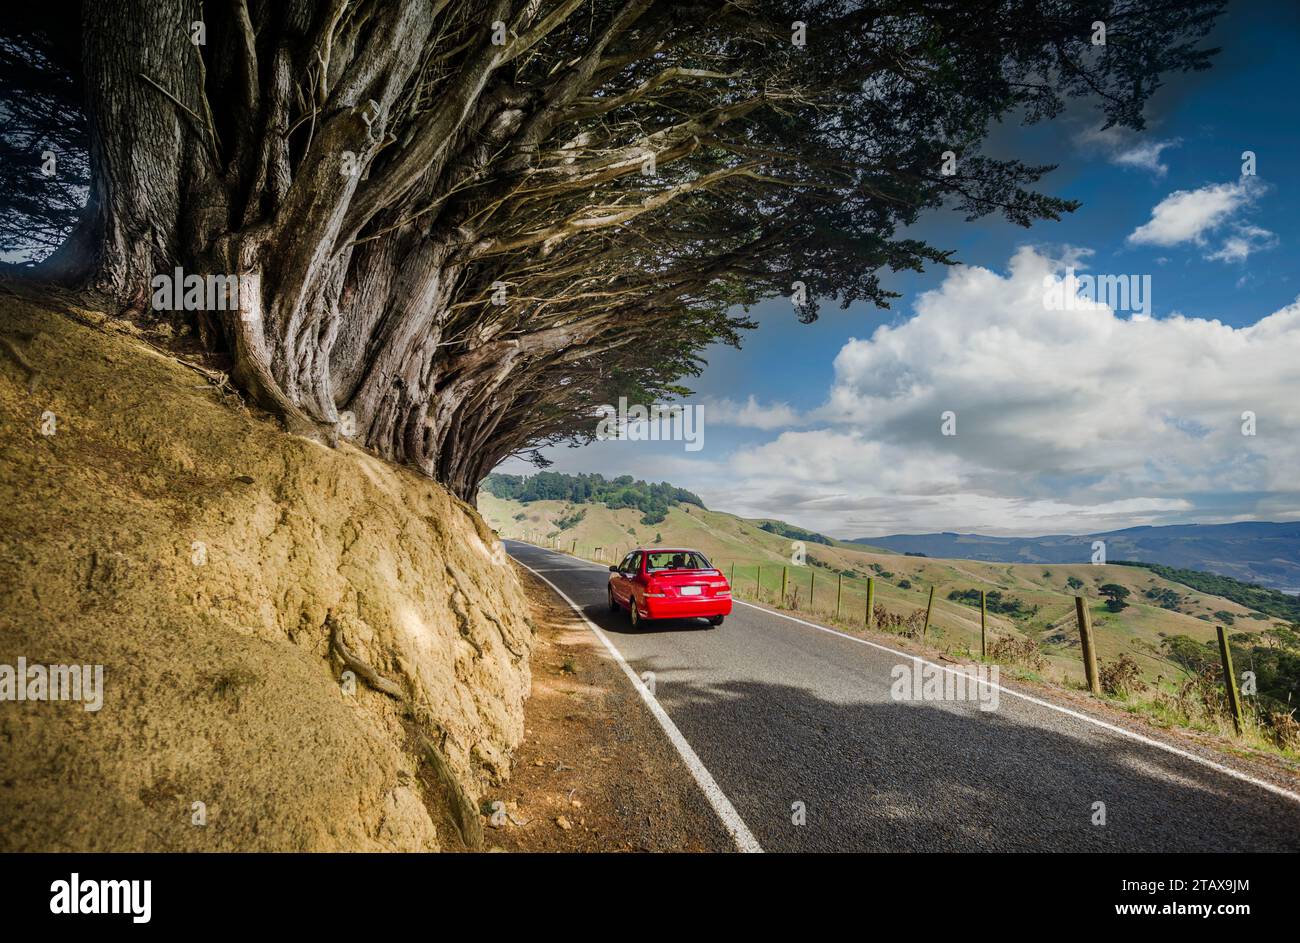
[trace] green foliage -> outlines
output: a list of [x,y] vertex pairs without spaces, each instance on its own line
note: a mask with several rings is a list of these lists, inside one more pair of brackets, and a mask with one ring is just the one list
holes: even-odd
[[1224,624],[1226,626],[1230,626],[1234,624],[1235,620],[1234,614],[1225,610],[1219,610],[1214,613],[1214,617]]
[[1124,600],[1130,595],[1130,591],[1122,585],[1113,583],[1107,583],[1098,588],[1099,593],[1107,598],[1106,608],[1112,612],[1119,612],[1126,608],[1128,604]]
[[[1267,630],[1259,633],[1234,633],[1229,639],[1235,671],[1252,671],[1255,675],[1257,694],[1249,697],[1256,697],[1266,708],[1285,711],[1300,702],[1300,624]],[[1206,675],[1221,671],[1217,640],[1199,642],[1183,634],[1163,639],[1162,647],[1170,659],[1193,675]]]
[[1210,642],[1202,643],[1188,636],[1180,634],[1164,638],[1160,645],[1169,659],[1191,674],[1201,674],[1213,667],[1218,661],[1218,656],[1212,647],[1214,643]]
[[1076,576],[1070,576],[1067,580],[1067,586],[1072,589],[1078,590],[1084,586],[1084,582]]
[[[988,591],[985,597],[986,608],[990,612],[1007,615],[1017,618],[1027,618],[1037,613],[1039,606],[1026,607],[1023,601],[1017,598],[1008,596],[1004,597],[1000,590]],[[948,595],[949,600],[977,607],[980,605],[980,592],[977,588],[965,590],[953,590]]]
[[1256,584],[1243,582],[1229,577],[1193,570],[1182,569],[1151,563],[1128,561],[1113,561],[1118,565],[1146,568],[1171,581],[1180,583],[1198,591],[1223,597],[1246,607],[1292,622],[1300,622],[1300,597],[1265,588]]
[[581,509],[571,514],[556,520],[555,525],[560,532],[574,527],[584,519],[586,515],[586,509]]
[[1167,587],[1146,589],[1144,596],[1153,601],[1161,608],[1172,611],[1179,611],[1183,598],[1179,593]]
[[[543,500],[561,500],[577,504],[600,503],[611,509],[634,508],[643,512],[640,523],[649,526],[665,521],[670,506],[693,505],[704,508],[701,499],[693,493],[664,482],[651,484],[625,475],[608,481],[598,473],[573,475],[544,471],[531,476],[491,474],[482,481],[480,488],[497,497],[526,503]],[[583,518],[578,517],[568,524],[561,520],[556,524],[564,530]]]

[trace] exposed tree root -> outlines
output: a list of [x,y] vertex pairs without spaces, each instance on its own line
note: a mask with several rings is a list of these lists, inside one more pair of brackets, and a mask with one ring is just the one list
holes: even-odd
[[[414,731],[425,761],[448,797],[452,818],[465,845],[472,849],[480,849],[483,845],[482,825],[478,813],[462,785],[456,777],[438,744],[420,728]],[[415,708],[399,685],[381,675],[349,649],[342,640],[339,624],[331,609],[327,613],[325,625],[329,628],[329,651],[331,656],[337,654],[343,664],[372,688],[402,703],[411,717],[417,717]]]
[[330,629],[329,642],[330,654],[337,654],[347,668],[351,670],[372,688],[406,704],[407,698],[400,686],[381,675],[353,653],[340,638],[338,621],[334,619],[333,610],[328,610],[325,625]]
[[[35,391],[39,377],[38,371],[32,366],[9,338],[0,335],[0,346],[10,357],[26,374],[27,389],[29,393]],[[21,338],[26,341],[32,339],[35,335],[26,335]]]

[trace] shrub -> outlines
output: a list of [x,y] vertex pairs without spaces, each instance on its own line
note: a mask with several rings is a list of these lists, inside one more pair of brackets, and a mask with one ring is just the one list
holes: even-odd
[[1274,739],[1278,747],[1285,750],[1300,751],[1300,723],[1296,720],[1292,711],[1286,710],[1274,710],[1267,713],[1268,723],[1272,730]]
[[1102,689],[1109,696],[1124,697],[1142,690],[1147,686],[1141,679],[1141,667],[1125,652],[1117,660],[1100,665],[1099,678]]
[[555,525],[561,532],[575,526],[585,518],[586,510],[582,509],[575,513],[561,518],[555,521]]
[[881,604],[875,604],[873,611],[873,627],[881,630],[911,638],[918,637],[924,625],[925,612],[922,608],[915,610],[906,616],[897,615],[889,612]]
[[1029,637],[1013,636],[1002,636],[994,639],[988,649],[989,657],[995,662],[1005,664],[1019,664],[1034,670],[1042,670],[1046,665],[1046,659],[1041,650],[1037,641]]

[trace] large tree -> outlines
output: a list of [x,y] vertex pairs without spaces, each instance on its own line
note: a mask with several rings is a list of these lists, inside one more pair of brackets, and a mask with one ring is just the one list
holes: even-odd
[[995,212],[1024,225],[1074,208],[1030,189],[1048,168],[980,155],[990,124],[1010,114],[1031,121],[1055,117],[1073,95],[1095,99],[1103,121],[1140,129],[1143,104],[1167,71],[1205,68],[1211,51],[1196,48],[1218,14],[1221,0],[867,0],[484,0],[162,0],[88,0],[53,29],[53,47],[77,46],[76,88],[89,123],[90,193],[84,217],[45,271],[109,295],[125,312],[148,313],[151,277],[174,270],[258,277],[259,311],[198,313],[205,342],[231,356],[237,382],[299,429],[350,435],[381,454],[416,466],[465,497],[502,457],[544,443],[592,435],[593,407],[624,394],[642,402],[673,394],[710,342],[735,343],[750,321],[736,312],[766,296],[792,295],[799,318],[816,317],[816,300],[889,302],[878,273],[950,262],[949,253],[898,233],[927,209],[947,205],[971,217]]

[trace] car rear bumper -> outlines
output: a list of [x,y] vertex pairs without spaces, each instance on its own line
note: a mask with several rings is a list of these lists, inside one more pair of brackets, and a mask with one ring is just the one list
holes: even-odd
[[730,596],[718,597],[646,598],[641,607],[646,618],[659,619],[721,616],[729,615],[732,610],[732,601]]

